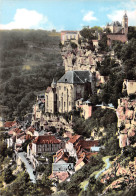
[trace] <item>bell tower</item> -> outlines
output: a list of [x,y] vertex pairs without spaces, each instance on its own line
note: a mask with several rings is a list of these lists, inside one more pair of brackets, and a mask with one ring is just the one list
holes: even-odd
[[122,20],[122,25],[124,29],[124,34],[127,35],[128,33],[128,17],[126,12],[126,10]]

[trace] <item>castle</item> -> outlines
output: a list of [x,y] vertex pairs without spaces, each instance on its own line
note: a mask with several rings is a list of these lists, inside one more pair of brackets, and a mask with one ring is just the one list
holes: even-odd
[[126,13],[125,13],[122,20],[122,25],[120,22],[116,21],[115,21],[110,24],[108,23],[106,27],[106,28],[110,29],[111,33],[107,35],[108,40],[107,42],[108,46],[110,46],[112,41],[114,40],[123,42],[123,43],[127,41],[128,27],[128,17]]

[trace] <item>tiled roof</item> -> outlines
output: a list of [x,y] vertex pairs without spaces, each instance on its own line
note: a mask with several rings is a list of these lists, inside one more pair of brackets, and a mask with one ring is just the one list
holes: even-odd
[[17,121],[8,121],[4,123],[4,127],[8,127],[9,128],[13,126],[16,122]]
[[69,177],[69,176],[68,172],[54,172],[48,177],[51,179],[57,179],[63,182],[64,181]]
[[18,133],[22,132],[22,130],[18,128],[15,128],[13,131],[13,132]]
[[87,82],[88,80],[88,82],[92,82],[92,76],[91,72],[87,71],[77,71],[73,70],[75,71],[68,71],[61,77],[57,83],[63,83],[78,84],[83,84]]
[[22,132],[22,130],[18,128],[12,128],[9,132],[8,130],[8,135],[13,135],[13,133],[17,133],[18,134]]
[[90,141],[81,140],[79,141],[78,142],[75,147],[79,148],[77,147],[81,146],[81,148],[85,149],[89,149],[93,146],[98,146],[98,140],[94,140]]
[[61,142],[59,140],[54,137],[56,136],[50,135],[43,135],[45,136],[40,136],[36,137],[34,141],[33,142],[33,143],[38,144],[58,144]]
[[80,135],[75,135],[71,137],[68,141],[69,142],[74,144],[80,137],[83,137]]
[[75,167],[81,163],[84,159],[85,158],[85,154],[84,151],[81,155],[81,157],[77,162],[75,166]]
[[56,163],[61,159],[65,161],[66,162],[68,162],[68,159],[69,155],[66,151],[65,153],[63,149],[60,149],[56,154],[54,157],[56,157],[55,163]]

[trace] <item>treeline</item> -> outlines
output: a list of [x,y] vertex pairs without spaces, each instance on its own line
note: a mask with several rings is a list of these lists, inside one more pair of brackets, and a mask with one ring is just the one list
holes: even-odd
[[37,92],[44,91],[51,82],[54,77],[56,80],[60,78],[64,72],[64,68],[62,66],[62,59],[60,53],[59,44],[60,40],[60,36],[52,36],[52,32],[49,32],[41,30],[14,30],[10,31],[0,31],[0,44],[1,42],[0,51],[0,92],[1,90],[0,99],[0,115],[10,120],[16,117],[23,117],[28,111],[31,112],[32,106],[36,98]]

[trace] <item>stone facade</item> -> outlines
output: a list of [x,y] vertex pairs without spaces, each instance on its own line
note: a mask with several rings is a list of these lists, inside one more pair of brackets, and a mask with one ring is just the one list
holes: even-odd
[[107,45],[110,46],[113,40],[114,41],[120,41],[124,43],[125,42],[127,42],[128,26],[128,18],[126,13],[125,13],[122,20],[122,24],[117,21],[113,22],[112,23],[107,25],[106,28],[109,28],[111,31],[111,33],[107,35]]
[[73,40],[71,39],[75,40],[78,40],[79,36],[79,32],[77,31],[61,31],[61,43],[64,44],[64,42],[68,41],[69,40]]
[[126,34],[127,36],[128,30],[128,18],[126,13],[125,13],[122,19],[122,23],[121,23],[117,21],[115,21],[110,24],[108,23],[106,27],[107,29],[108,27],[111,31],[111,33],[117,33]]
[[88,94],[91,94],[91,88],[92,78],[92,74],[88,71],[68,71],[57,83],[57,104],[58,112],[62,113],[71,111],[75,105],[75,101],[80,98],[84,98],[88,92]]
[[122,92],[126,92],[128,94],[126,95],[136,94],[136,81],[132,80],[127,80],[125,79],[123,83],[123,87]]
[[56,83],[54,81],[54,79],[52,83],[50,88],[49,86],[46,90],[45,95],[46,102],[45,100],[45,113],[49,112],[50,113],[55,113],[57,110],[57,100],[56,87]]
[[47,153],[45,152],[52,153],[57,152],[58,150],[65,147],[65,143],[55,138],[55,136],[51,135],[41,135],[43,136],[39,136],[35,138],[35,139],[32,143],[32,154],[37,155],[39,154],[37,153]]

